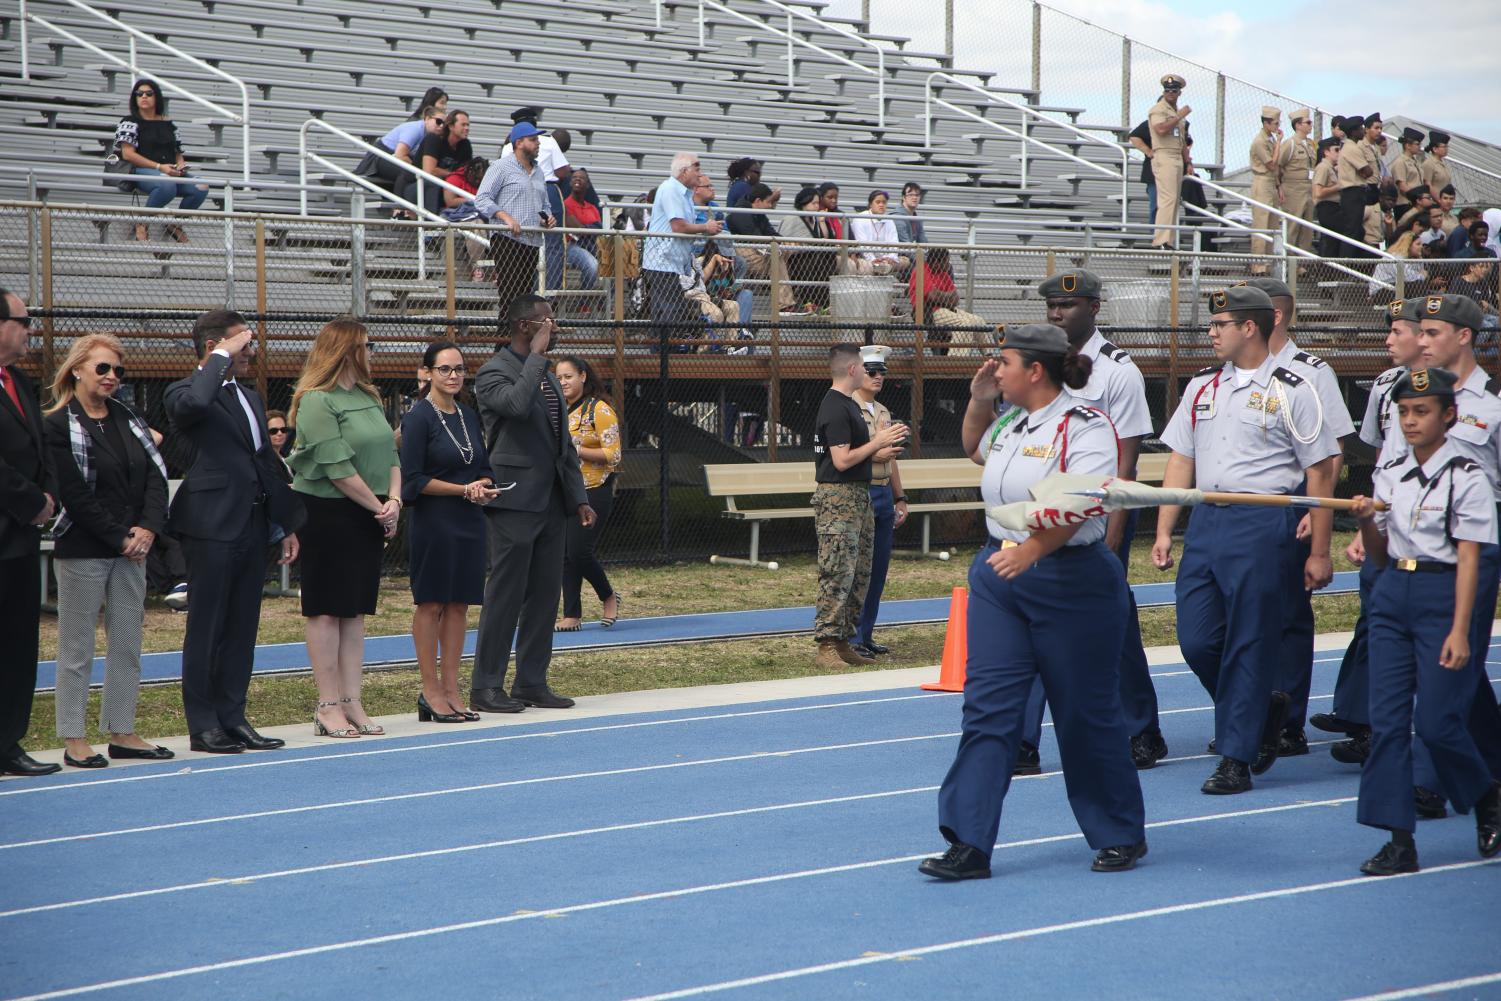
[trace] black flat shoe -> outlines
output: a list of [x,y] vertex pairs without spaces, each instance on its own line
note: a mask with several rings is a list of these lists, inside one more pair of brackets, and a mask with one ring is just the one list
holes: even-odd
[[484,712],[497,713],[521,713],[526,707],[523,702],[509,697],[502,688],[472,689],[469,700],[471,708]]
[[65,751],[63,762],[68,766],[76,768],[89,769],[103,768],[108,766],[109,762],[103,755],[95,753],[83,759],[75,759]]
[[1501,785],[1493,785],[1492,789],[1476,803],[1474,810],[1477,828],[1477,840],[1479,853],[1482,858],[1491,858],[1501,853]]
[[433,709],[423,695],[419,695],[417,699],[417,717],[419,722],[432,722],[449,724],[467,722],[467,717],[460,713],[440,713]]
[[1446,803],[1445,797],[1434,791],[1422,787],[1414,786],[1414,803],[1417,815],[1422,819],[1442,819],[1447,816]]
[[870,651],[873,655],[882,656],[890,653],[889,647],[872,642],[864,645],[866,650]]
[[1391,842],[1387,842],[1376,855],[1362,863],[1359,870],[1364,874],[1374,876],[1388,876],[1406,873],[1414,873],[1419,871],[1419,862],[1415,847],[1399,846]]
[[1215,771],[1200,789],[1203,793],[1213,795],[1227,795],[1236,794],[1251,790],[1253,786],[1248,765],[1236,759],[1223,756]]
[[166,747],[156,746],[149,748],[130,747],[111,743],[108,747],[108,757],[117,760],[126,759],[161,760],[168,760],[175,758],[175,753]]
[[1369,732],[1356,734],[1345,740],[1336,742],[1330,746],[1330,755],[1337,761],[1348,764],[1363,765],[1369,756],[1370,746],[1370,737]]
[[973,879],[987,879],[992,876],[988,858],[977,849],[967,845],[955,843],[951,845],[942,857],[928,857],[917,866],[922,874],[941,880],[950,881]]
[[1138,860],[1144,857],[1148,852],[1147,842],[1143,841],[1132,845],[1110,847],[1100,850],[1096,855],[1091,867],[1094,872],[1116,872],[1134,869]]
[[555,709],[565,709],[575,707],[574,699],[560,696],[553,692],[547,686],[539,689],[527,690],[513,689],[511,695],[513,699],[528,707],[533,707]]
[[245,745],[220,727],[190,735],[190,749],[194,751],[219,754],[237,754],[245,751]]
[[62,766],[55,763],[43,763],[32,758],[23,751],[18,751],[0,762],[0,774],[34,777],[52,774],[62,771]]
[[1358,730],[1369,729],[1365,725],[1346,720],[1331,713],[1317,713],[1309,717],[1308,721],[1310,725],[1324,732],[1352,735]]
[[1130,746],[1132,758],[1136,768],[1142,770],[1153,768],[1157,762],[1168,755],[1169,749],[1160,732],[1147,731],[1132,738]]
[[242,724],[237,726],[226,728],[229,735],[242,744],[249,750],[270,750],[285,747],[284,739],[264,737],[248,724]]
[[1250,770],[1253,775],[1262,775],[1275,763],[1279,755],[1282,732],[1289,703],[1289,698],[1285,693],[1273,691],[1264,724],[1259,751],[1256,759],[1252,764]]
[[1016,762],[1013,768],[1013,776],[1027,776],[1040,774],[1042,770],[1040,763],[1040,751],[1038,747],[1026,742],[1022,742],[1019,748]]
[[1206,753],[1211,754],[1215,754],[1217,750],[1216,738],[1211,738],[1211,739],[1206,746]]
[[1278,757],[1301,756],[1309,754],[1308,742],[1304,730],[1300,729],[1285,729],[1279,738]]

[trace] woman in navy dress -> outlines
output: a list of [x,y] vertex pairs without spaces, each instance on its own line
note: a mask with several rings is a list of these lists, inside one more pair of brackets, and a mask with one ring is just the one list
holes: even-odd
[[483,602],[487,534],[482,506],[497,496],[477,413],[457,399],[466,377],[463,355],[454,343],[441,340],[427,347],[418,376],[430,387],[402,420],[401,453],[403,501],[409,511],[409,572],[414,601],[413,633],[424,690],[417,700],[419,721],[451,723],[480,719],[459,696],[459,673],[465,639],[467,606]]

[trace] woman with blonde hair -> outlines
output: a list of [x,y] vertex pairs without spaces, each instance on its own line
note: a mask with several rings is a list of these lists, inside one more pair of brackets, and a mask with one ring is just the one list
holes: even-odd
[[385,732],[367,716],[360,700],[365,616],[376,612],[384,542],[394,535],[401,508],[401,474],[393,435],[371,375],[367,328],[350,317],[325,324],[315,339],[294,393],[288,421],[298,428],[297,444],[287,461],[294,474],[293,489],[301,495],[307,511],[302,547],[301,609],[306,619],[307,645],[319,696],[313,731],[319,736],[354,737]]
[[174,753],[144,741],[134,733],[143,628],[147,556],[166,519],[168,473],[147,424],[128,407],[112,397],[124,380],[123,347],[113,335],[93,334],[77,338],[56,373],[52,388],[54,402],[46,412],[44,430],[58,476],[62,512],[56,524],[54,557],[58,584],[58,646],[56,694],[56,730],[66,743],[65,764],[81,768],[105,768],[109,760],[94,751],[86,735],[86,717],[98,619],[103,609],[107,648],[100,728],[109,733],[108,758],[168,759]]

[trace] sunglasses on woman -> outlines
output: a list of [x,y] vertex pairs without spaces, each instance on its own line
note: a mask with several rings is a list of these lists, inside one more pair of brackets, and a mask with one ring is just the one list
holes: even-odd
[[270,427],[268,430],[271,435],[283,435],[288,433],[288,428],[283,426],[278,427]]
[[94,370],[96,376],[102,377],[108,374],[112,370],[117,379],[123,380],[125,373],[125,369],[123,365],[112,365],[106,362],[100,362],[95,365]]
[[148,96],[157,97],[156,92],[148,89],[134,91],[133,96],[138,98]]

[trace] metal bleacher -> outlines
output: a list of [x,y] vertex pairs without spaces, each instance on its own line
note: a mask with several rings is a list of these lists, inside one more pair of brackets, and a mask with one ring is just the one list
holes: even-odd
[[[796,49],[796,80],[787,81],[784,42],[710,8],[704,45],[699,46],[696,0],[663,0],[660,27],[652,3],[552,0],[112,0],[97,7],[244,80],[251,92],[251,187],[233,192],[235,211],[297,214],[298,129],[312,115],[359,136],[378,136],[406,117],[426,86],[441,85],[472,118],[475,152],[493,157],[518,105],[543,105],[543,125],[573,132],[572,163],[588,167],[601,195],[626,201],[659,182],[675,149],[697,150],[723,193],[725,164],[747,154],[767,160],[765,179],[790,193],[805,184],[836,181],[851,213],[874,187],[897,192],[906,180],[923,184],[930,241],[1026,248],[1128,249],[1146,245],[1147,232],[1121,233],[1121,182],[1032,145],[1026,185],[1022,184],[1021,141],[942,108],[927,142],[923,117],[926,80],[937,69],[1064,122],[1079,123],[1086,109],[1049,106],[1032,90],[984,69],[953,66],[945,55],[912,51],[903,38],[869,35],[867,23],[849,19],[797,20],[792,30],[813,43],[874,68],[870,49],[838,31],[854,31],[887,47],[884,124],[878,123],[874,78],[807,48]],[[0,125],[28,164],[96,170],[128,98],[129,72],[36,27],[30,33],[31,80],[20,80],[16,9],[0,11]],[[103,222],[85,238],[73,233],[69,268],[57,288],[84,293],[92,276],[158,278],[152,293],[167,302],[209,303],[222,283],[224,248],[208,221],[189,228],[193,241],[164,266],[152,246],[131,241],[129,221]],[[292,220],[277,226],[272,283],[295,291],[302,309],[346,303],[348,247],[308,238]],[[932,85],[944,100],[1115,171],[1121,166],[1116,148],[1087,141],[1057,124],[991,103],[983,94],[940,80]],[[229,177],[241,172],[239,126],[178,97],[169,101],[196,173]],[[373,309],[426,309],[410,241],[374,235],[369,244]],[[1040,249],[994,261],[976,294],[976,311],[1001,322],[1029,315],[1023,298],[1049,262]],[[38,171],[0,173],[0,199],[129,204],[94,181]],[[231,89],[220,78],[142,48],[140,69],[227,104]],[[31,0],[30,9],[103,48],[124,52],[120,33],[59,0]],[[351,185],[310,167],[310,215],[348,216]],[[1163,258],[1121,256],[1102,266],[1114,279],[1160,283],[1169,265]],[[459,289],[461,310],[493,313],[493,290],[467,281]],[[731,0],[735,10],[781,24],[779,13],[756,0]],[[0,276],[25,270],[14,245],[0,239]],[[353,167],[359,151],[325,144],[322,153]],[[1081,126],[1118,143],[1117,126]],[[823,3],[805,0],[792,6],[819,15]],[[1133,222],[1145,222],[1140,201],[1131,202]],[[1132,162],[1131,198],[1142,198]],[[206,207],[224,206],[217,188]],[[382,297],[386,285],[409,294]]]

